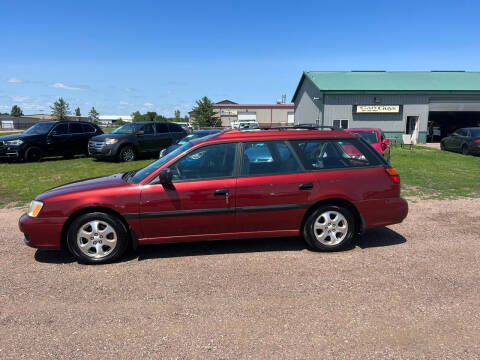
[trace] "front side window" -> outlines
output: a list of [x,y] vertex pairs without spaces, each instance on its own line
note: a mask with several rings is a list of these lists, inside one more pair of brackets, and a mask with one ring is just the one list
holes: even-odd
[[154,133],[154,129],[152,124],[148,124],[146,125],[141,129],[143,130],[145,135],[153,135]]
[[248,142],[244,143],[243,157],[241,173],[244,176],[266,175],[273,174],[278,174],[293,173],[301,171],[301,167],[295,158],[290,149],[284,141],[267,141],[265,142]]
[[68,129],[68,124],[66,123],[62,123],[60,124],[56,125],[52,132],[55,135],[63,135],[68,134],[69,130]]
[[310,170],[315,170],[374,166],[379,165],[380,162],[371,151],[357,140],[349,140],[345,139],[333,140],[314,139],[310,140],[302,140],[292,141],[292,144],[299,155],[305,167]]
[[225,144],[218,144],[201,147],[189,153],[180,160],[169,166],[173,174],[173,180],[181,181],[190,180],[223,178],[233,176],[235,161],[236,143],[227,143]]
[[38,122],[23,132],[23,134],[34,135],[45,134],[49,132],[53,125],[53,123],[45,122]]

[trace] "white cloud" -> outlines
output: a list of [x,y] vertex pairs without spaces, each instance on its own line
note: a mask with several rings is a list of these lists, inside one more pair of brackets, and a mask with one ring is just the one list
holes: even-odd
[[16,102],[22,103],[30,99],[30,97],[28,96],[9,96],[11,100],[11,101]]
[[49,85],[49,86],[53,88],[57,88],[69,90],[87,90],[88,88],[88,86],[73,86],[67,85],[63,83],[56,83]]
[[13,78],[10,78],[6,81],[9,83],[20,83],[24,82],[20,79],[12,77]]
[[119,102],[121,106],[122,105],[126,106],[130,105],[128,102],[124,101],[121,101]]
[[137,90],[134,88],[125,88],[124,91],[129,92],[133,92]]
[[154,104],[147,102],[143,104],[145,107],[153,107],[154,105]]

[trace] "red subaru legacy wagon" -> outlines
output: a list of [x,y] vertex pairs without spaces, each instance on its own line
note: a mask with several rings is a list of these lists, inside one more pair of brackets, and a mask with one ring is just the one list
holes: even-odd
[[302,236],[312,249],[326,251],[338,250],[349,244],[354,236],[370,228],[399,223],[407,216],[408,203],[400,197],[400,179],[398,173],[370,145],[357,135],[342,131],[298,128],[265,130],[230,130],[188,142],[167,155],[140,170],[79,181],[54,188],[39,195],[32,201],[28,213],[19,218],[19,226],[29,246],[44,249],[57,249],[66,248],[82,263],[103,263],[113,261],[121,257],[129,246],[157,243],[269,237]]

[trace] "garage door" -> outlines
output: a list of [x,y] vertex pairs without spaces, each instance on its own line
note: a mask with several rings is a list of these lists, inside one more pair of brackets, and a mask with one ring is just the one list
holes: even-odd
[[238,121],[246,121],[248,120],[253,121],[251,120],[256,121],[256,113],[254,112],[239,112],[238,115]]
[[480,99],[478,100],[462,100],[454,101],[430,100],[430,111],[449,111],[453,112],[462,111],[480,111]]

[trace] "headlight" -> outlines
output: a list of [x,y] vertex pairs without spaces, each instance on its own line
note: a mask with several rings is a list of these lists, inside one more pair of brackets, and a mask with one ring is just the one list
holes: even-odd
[[23,141],[19,139],[16,140],[6,141],[6,144],[12,146],[18,146],[24,143],[23,142]]
[[32,200],[34,201],[31,201],[28,211],[28,216],[33,217],[37,217],[41,210],[44,204],[40,201]]
[[118,139],[106,139],[105,144],[108,145],[112,145],[118,142]]
[[162,149],[159,154],[159,158],[162,158],[164,156],[166,149]]

